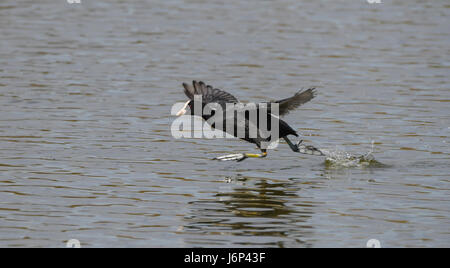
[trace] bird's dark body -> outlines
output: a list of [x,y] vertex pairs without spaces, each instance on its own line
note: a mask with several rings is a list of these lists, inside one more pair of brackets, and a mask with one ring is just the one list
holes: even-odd
[[[261,142],[264,141],[268,142],[271,141],[275,141],[273,136],[263,135],[258,131],[252,135],[251,128],[252,125],[256,126],[256,130],[266,131],[271,133],[272,129],[272,123],[278,123],[278,134],[277,138],[283,138],[290,135],[298,136],[297,132],[293,129],[283,120],[278,117],[278,115],[271,114],[270,103],[265,105],[267,105],[268,109],[257,109],[260,107],[256,105],[256,109],[249,109],[242,112],[242,116],[243,120],[239,120],[238,112],[234,110],[233,116],[227,116],[227,109],[225,103],[219,104],[223,109],[222,122],[221,126],[218,126],[214,123],[210,124],[212,128],[221,130],[231,135],[242,139],[248,142],[256,144],[261,149]],[[211,115],[201,114],[202,118],[207,122],[216,114],[212,111]],[[260,116],[266,116],[266,125],[261,126],[261,120]],[[227,129],[227,123],[231,123],[232,129],[231,127]],[[256,116],[250,116],[253,111]],[[203,103],[203,110],[206,105],[207,104]],[[239,135],[241,131],[245,135]],[[195,108],[190,107],[192,112]]]

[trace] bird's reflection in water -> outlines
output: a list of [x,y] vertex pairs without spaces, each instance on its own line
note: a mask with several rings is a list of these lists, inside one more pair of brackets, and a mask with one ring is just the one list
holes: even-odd
[[230,246],[304,247],[310,246],[303,238],[312,236],[313,227],[307,224],[313,213],[314,203],[310,201],[306,201],[298,196],[300,187],[297,180],[279,182],[271,180],[258,178],[232,177],[234,178],[226,178],[227,183],[227,190],[215,194],[213,199],[199,200],[190,203],[190,215],[185,217],[186,223],[182,230],[186,234],[195,234],[191,240],[188,236],[185,242],[192,246],[211,246],[215,245]]

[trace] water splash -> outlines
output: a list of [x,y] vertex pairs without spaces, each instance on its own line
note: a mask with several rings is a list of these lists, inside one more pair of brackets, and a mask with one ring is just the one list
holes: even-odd
[[371,149],[367,153],[360,155],[354,155],[347,152],[343,150],[339,150],[337,147],[335,150],[331,150],[321,149],[321,152],[326,156],[325,165],[330,168],[337,168],[360,167],[379,167],[384,165],[377,161],[373,155],[374,147],[374,140],[371,143]]

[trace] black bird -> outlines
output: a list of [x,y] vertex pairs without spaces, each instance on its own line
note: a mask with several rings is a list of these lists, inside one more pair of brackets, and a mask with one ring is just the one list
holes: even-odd
[[[259,158],[267,156],[267,148],[263,148],[262,143],[271,141],[269,136],[260,134],[260,115],[263,107],[267,107],[267,130],[271,129],[271,120],[278,120],[278,138],[283,138],[294,152],[313,155],[324,155],[320,150],[312,146],[303,145],[301,141],[296,144],[292,143],[287,136],[290,135],[298,136],[297,132],[290,127],[287,123],[278,117],[288,114],[289,112],[306,103],[315,97],[315,88],[310,88],[303,91],[301,90],[291,97],[268,103],[258,104],[249,110],[255,109],[257,115],[256,122],[250,120],[250,111],[245,111],[245,116],[239,118],[234,111],[230,116],[228,103],[237,105],[241,104],[234,96],[222,90],[215,88],[200,81],[193,81],[191,85],[183,82],[184,92],[189,99],[182,108],[176,115],[179,116],[186,114],[188,109],[190,110],[190,115],[195,115],[195,108],[194,104],[196,103],[194,96],[200,95],[202,102],[200,112],[208,105],[212,106],[212,104],[219,105],[222,109],[222,116],[223,120],[221,129],[230,134],[237,137],[239,126],[243,127],[245,135],[238,137],[244,140],[255,144],[261,150],[261,154],[232,154],[213,158],[222,161],[234,160],[241,161],[249,157],[257,157]],[[206,121],[216,114],[214,108],[210,114],[203,113],[199,115]],[[279,114],[272,114],[272,103],[278,104]],[[229,130],[225,128],[227,120],[232,120],[234,128]],[[257,136],[251,136],[250,131],[251,127],[256,125]],[[215,124],[210,125],[215,128]]]

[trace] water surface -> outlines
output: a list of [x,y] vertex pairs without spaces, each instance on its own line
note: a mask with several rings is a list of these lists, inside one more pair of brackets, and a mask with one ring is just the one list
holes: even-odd
[[[447,1],[385,1],[381,4],[369,4],[365,1],[184,1],[83,1],[79,5],[63,1],[21,1],[3,0],[0,7],[0,247],[64,247],[67,239],[77,239],[86,247],[364,247],[369,239],[378,239],[383,247],[450,247],[450,138],[449,87],[450,53],[449,5]],[[199,79],[228,91],[241,100],[258,102],[288,97],[302,87],[317,86],[318,97],[285,118],[309,145],[358,155],[369,151],[374,140],[374,157],[385,166],[339,168],[326,165],[324,158],[291,153],[287,144],[282,144],[265,159],[251,159],[238,163],[224,163],[209,160],[222,154],[256,151],[253,145],[238,140],[174,139],[170,133],[172,104],[186,100],[180,83]]]

